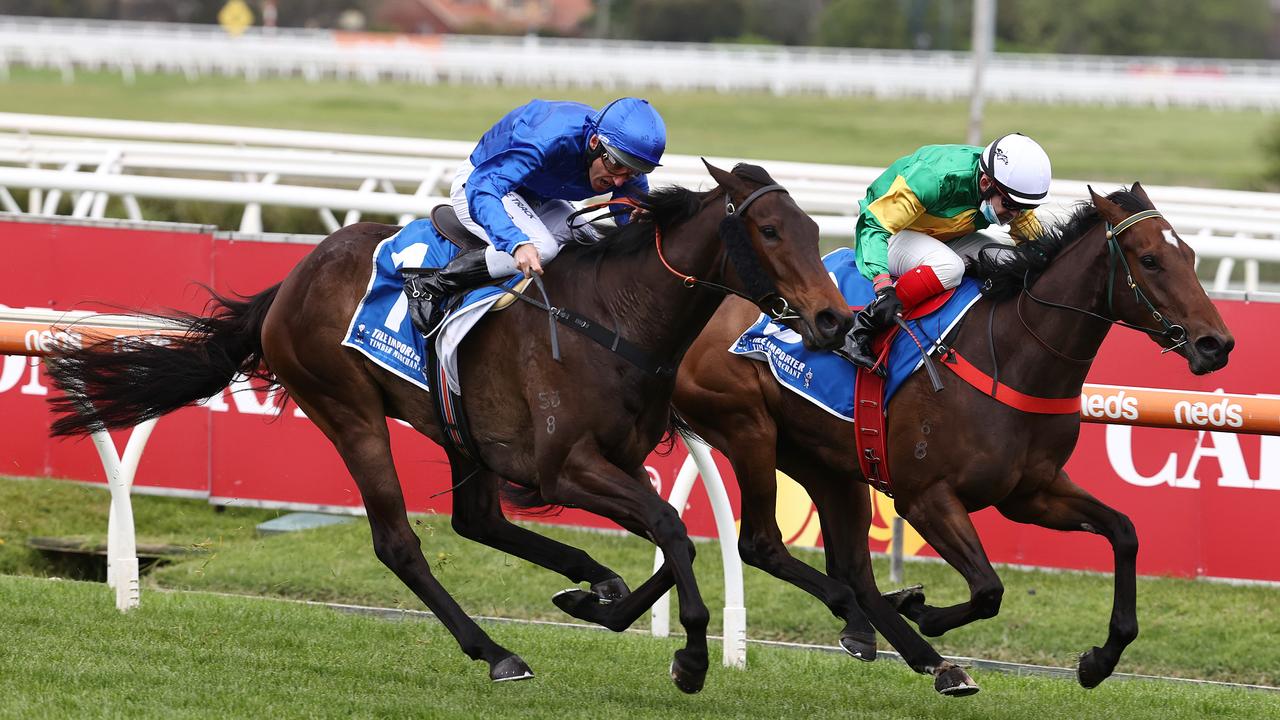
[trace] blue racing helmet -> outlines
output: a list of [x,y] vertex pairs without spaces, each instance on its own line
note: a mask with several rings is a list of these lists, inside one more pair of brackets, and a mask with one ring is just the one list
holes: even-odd
[[660,163],[666,144],[666,128],[661,116],[645,99],[626,97],[611,102],[593,116],[592,121],[603,148],[615,160],[637,172],[644,174],[652,172]]

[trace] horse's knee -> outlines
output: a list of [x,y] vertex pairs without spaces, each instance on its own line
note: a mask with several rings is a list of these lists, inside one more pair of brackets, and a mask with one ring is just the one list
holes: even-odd
[[463,513],[458,513],[456,507],[451,519],[451,527],[461,537],[478,542],[482,542],[487,535],[488,522],[479,521]]
[[1114,550],[1117,555],[1125,557],[1136,557],[1139,543],[1135,527],[1132,522],[1126,515],[1116,512],[1116,518],[1114,536],[1112,541]]
[[740,537],[738,543],[739,554],[742,561],[748,565],[764,570],[768,570],[776,565],[777,550],[766,540],[757,537],[753,534],[745,532]]
[[997,615],[1001,606],[1004,589],[1002,584],[997,579],[994,584],[984,585],[973,592],[971,599],[971,606],[973,614],[980,618],[991,618]]
[[373,542],[375,554],[384,565],[396,572],[409,566],[421,553],[420,539],[411,532],[403,533],[390,531],[384,532],[374,531]]

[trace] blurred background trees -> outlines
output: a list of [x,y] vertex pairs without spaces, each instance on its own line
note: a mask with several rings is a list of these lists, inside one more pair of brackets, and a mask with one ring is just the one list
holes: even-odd
[[[422,23],[422,15],[514,19],[510,24],[491,23],[493,31],[583,35],[658,41],[737,42],[898,49],[964,50],[968,48],[973,0],[244,0],[260,19],[264,3],[274,2],[278,26],[335,28],[351,10],[368,19],[368,29],[414,32],[439,30],[441,23]],[[1280,0],[1073,0],[997,0],[997,50],[1009,52],[1233,58],[1280,58]],[[213,23],[226,0],[0,0],[0,14]],[[556,18],[540,26],[529,18]],[[565,16],[577,18],[566,29]]]

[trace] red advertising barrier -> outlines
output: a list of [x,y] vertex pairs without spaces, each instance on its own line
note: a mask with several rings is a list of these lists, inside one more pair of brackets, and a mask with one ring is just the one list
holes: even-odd
[[[1236,419],[1279,422],[1269,398],[1247,405],[1212,394],[1225,389],[1238,393],[1280,396],[1269,366],[1266,319],[1276,317],[1276,305],[1227,301],[1217,303],[1238,341],[1228,368],[1203,378],[1190,375],[1182,358],[1162,354],[1144,335],[1113,330],[1090,374],[1090,382],[1118,387],[1088,387],[1081,401],[1086,421],[1135,420],[1157,426],[1174,421],[1203,425],[1203,431],[1085,424],[1067,472],[1088,491],[1132,517],[1141,541],[1139,572],[1280,581],[1280,557],[1264,551],[1267,529],[1280,512],[1280,437],[1237,434]],[[311,247],[299,244],[234,240],[192,230],[0,221],[0,302],[8,306],[101,311],[180,309],[199,312],[206,300],[199,282],[221,293],[253,293],[281,279]],[[200,406],[181,410],[158,423],[137,474],[137,490],[209,497],[212,501],[304,508],[360,508],[358,494],[332,446],[294,406],[279,414],[279,398],[233,387]],[[34,358],[0,355],[0,475],[103,481],[103,471],[90,442],[48,440],[47,379]],[[993,561],[1054,567],[1109,570],[1113,562],[1106,540],[1082,533],[1059,533],[1012,523],[988,509],[973,516]],[[450,512],[449,485],[444,455],[433,443],[392,420],[392,444],[410,510]],[[799,487],[783,476],[780,480],[778,520],[788,541],[802,545],[819,544],[817,515]],[[686,455],[683,447],[667,456],[650,456],[650,477],[665,495]],[[706,499],[696,490],[684,517],[693,535],[715,536],[715,528]],[[876,511],[871,536],[873,550],[885,549],[893,516],[892,500],[873,493]],[[548,521],[606,527],[606,521],[580,511],[567,511]],[[908,527],[906,553],[933,554]],[[1186,388],[1162,398],[1128,385]],[[722,474],[732,476],[726,462],[719,461]],[[736,486],[727,487],[736,506]]]

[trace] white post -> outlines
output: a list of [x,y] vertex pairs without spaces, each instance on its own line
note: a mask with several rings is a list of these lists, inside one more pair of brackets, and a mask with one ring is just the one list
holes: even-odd
[[151,418],[135,427],[127,442],[123,456],[118,454],[109,433],[104,430],[93,432],[92,438],[106,472],[111,498],[111,509],[109,515],[107,565],[107,584],[116,589],[116,604],[118,609],[125,612],[139,605],[140,592],[135,530],[130,498],[131,487],[147,441],[157,421]]
[[986,62],[993,53],[994,41],[995,10],[996,0],[974,0],[971,40],[972,75],[970,93],[970,106],[967,143],[973,145],[981,145],[984,96],[983,83]]
[[891,522],[891,532],[890,571],[889,575],[891,583],[902,584],[904,575],[903,571],[905,522],[901,517],[895,515]]
[[[746,668],[746,617],[741,562],[738,554],[736,525],[731,505],[721,477],[707,445],[697,439],[681,434],[690,453],[678,474],[668,500],[682,514],[696,477],[701,474],[714,515],[722,551],[722,560],[725,582],[725,602],[723,626],[723,664],[727,667]],[[651,627],[654,636],[667,636],[669,632],[669,592],[655,603],[652,613]],[[662,552],[658,550],[655,557],[655,573],[662,563]]]

